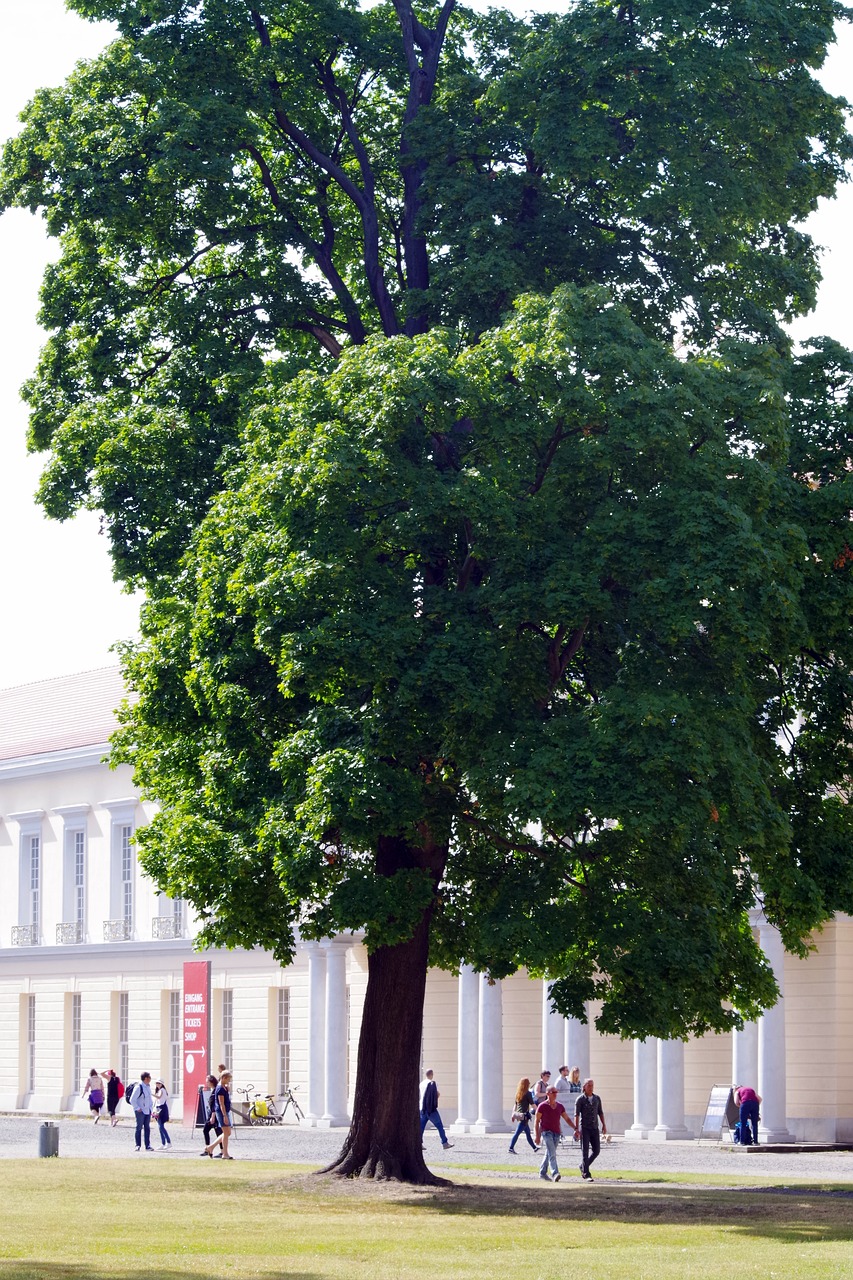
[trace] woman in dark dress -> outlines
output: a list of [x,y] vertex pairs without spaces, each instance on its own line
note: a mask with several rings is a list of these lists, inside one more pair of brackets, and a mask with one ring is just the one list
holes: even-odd
[[123,1091],[119,1089],[120,1081],[113,1069],[108,1069],[103,1073],[107,1083],[106,1094],[106,1104],[111,1126],[115,1127],[118,1122],[116,1113]]
[[206,1077],[205,1087],[202,1092],[206,1122],[203,1127],[203,1133],[205,1146],[201,1156],[207,1156],[212,1154],[211,1139],[211,1130],[215,1131],[217,1138],[221,1136],[222,1131],[217,1120],[214,1103],[215,1091],[219,1082],[215,1075],[211,1074]]
[[219,1083],[216,1087],[213,1094],[213,1111],[221,1132],[220,1136],[205,1147],[205,1153],[212,1157],[214,1147],[221,1144],[222,1149],[221,1154],[222,1158],[228,1160],[233,1159],[228,1152],[228,1145],[232,1130],[231,1102],[229,1088],[232,1077],[230,1072],[226,1071],[220,1076]]

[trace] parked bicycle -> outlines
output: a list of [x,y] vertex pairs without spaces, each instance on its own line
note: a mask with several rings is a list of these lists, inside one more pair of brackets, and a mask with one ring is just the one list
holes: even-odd
[[304,1113],[295,1096],[294,1097],[295,1090],[299,1086],[287,1087],[279,1096],[279,1100],[283,1103],[280,1113],[275,1107],[274,1102],[270,1099],[266,1099],[273,1104],[273,1112],[275,1116],[274,1123],[282,1123],[289,1109],[292,1109],[295,1120],[298,1123],[304,1119]]
[[294,1094],[297,1086],[287,1088],[279,1095],[266,1095],[262,1097],[259,1093],[255,1092],[252,1083],[234,1091],[244,1096],[241,1108],[245,1107],[245,1113],[249,1124],[255,1126],[270,1126],[283,1123],[288,1111],[291,1110],[297,1124],[304,1119],[304,1113]]

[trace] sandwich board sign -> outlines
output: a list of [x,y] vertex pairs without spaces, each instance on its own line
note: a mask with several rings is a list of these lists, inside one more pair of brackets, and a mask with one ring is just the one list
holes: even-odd
[[739,1118],[739,1109],[734,1100],[732,1085],[715,1085],[711,1090],[699,1138],[721,1140],[723,1128],[733,1129]]

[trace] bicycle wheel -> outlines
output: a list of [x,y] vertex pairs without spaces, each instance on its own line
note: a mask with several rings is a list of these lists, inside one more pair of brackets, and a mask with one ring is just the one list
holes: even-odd
[[304,1118],[304,1114],[298,1103],[294,1099],[293,1104],[294,1112],[297,1122],[301,1122]]

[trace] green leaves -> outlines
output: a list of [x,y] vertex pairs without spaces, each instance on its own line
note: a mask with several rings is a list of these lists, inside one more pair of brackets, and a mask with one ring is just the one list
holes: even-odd
[[[807,946],[808,931],[851,896],[849,813],[827,793],[850,765],[850,685],[841,672],[843,638],[832,615],[819,621],[808,606],[819,579],[837,587],[838,569],[808,554],[826,495],[786,470],[797,367],[764,347],[732,343],[703,358],[674,358],[602,290],[561,288],[550,299],[520,298],[512,318],[468,347],[437,328],[420,338],[373,339],[344,355],[329,375],[304,373],[274,390],[246,424],[244,464],[206,516],[184,564],[180,596],[152,612],[130,674],[144,696],[129,715],[124,751],[152,793],[195,805],[205,822],[258,848],[277,883],[284,915],[313,937],[341,928],[363,929],[370,949],[403,940],[429,909],[434,961],[452,967],[464,958],[498,977],[523,965],[558,979],[556,999],[567,1013],[599,998],[604,1030],[668,1036],[730,1027],[773,998],[773,983],[745,921],[758,889],[792,949]],[[186,727],[145,688],[166,663],[184,683],[194,709]],[[268,926],[243,913],[248,937]]]
[[842,8],[830,0],[728,4],[667,0],[623,6],[584,0],[562,16],[475,15],[457,6],[282,0],[254,10],[242,0],[73,0],[78,13],[116,21],[120,35],[106,53],[33,101],[0,166],[0,201],[42,211],[63,252],[44,280],[42,321],[51,334],[27,394],[32,448],[51,450],[40,499],[60,519],[82,504],[101,510],[120,579],[148,589],[143,643],[125,657],[134,703],[115,747],[162,809],[143,837],[143,862],[160,884],[204,913],[204,941],[266,945],[286,960],[296,936],[363,928],[369,948],[397,945],[429,919],[433,961],[451,968],[466,959],[497,977],[523,966],[552,977],[565,1012],[598,998],[605,1030],[670,1036],[731,1026],[773,999],[773,984],[745,921],[756,892],[794,951],[832,911],[853,906],[849,785],[852,761],[850,355],[826,339],[794,358],[778,321],[812,305],[818,265],[800,222],[842,179],[851,151],[843,110],[813,79]]

